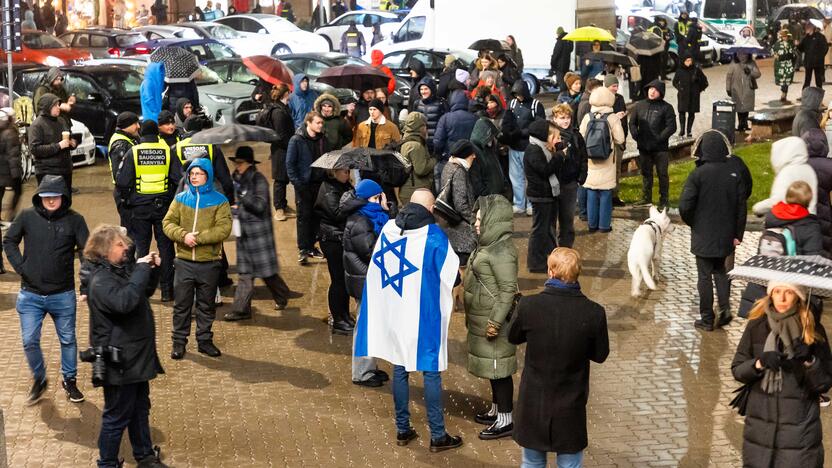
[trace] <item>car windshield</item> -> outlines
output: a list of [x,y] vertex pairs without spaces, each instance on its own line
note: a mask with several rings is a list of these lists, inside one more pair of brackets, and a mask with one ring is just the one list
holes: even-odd
[[216,43],[207,43],[206,46],[212,54],[214,59],[218,59],[238,57],[238,56],[233,50],[226,46],[222,44]]
[[704,11],[702,15],[706,18],[739,19],[745,18],[746,14],[746,0],[713,0],[705,3]]
[[120,47],[128,47],[145,41],[146,40],[143,35],[139,34],[127,34],[123,35],[118,35],[115,37],[117,45]]
[[224,83],[224,80],[221,79],[217,73],[205,66],[200,65],[200,71],[195,80],[195,81],[198,86],[203,85],[210,85]]
[[212,38],[221,40],[224,39],[235,39],[243,37],[239,32],[225,25],[219,24],[215,24],[208,26],[206,24],[205,29],[209,34]]
[[47,34],[39,33],[24,33],[22,36],[22,41],[29,49],[34,49],[68,48],[67,44],[55,37]]
[[267,26],[269,33],[286,32],[294,32],[299,31],[299,28],[292,23],[285,19],[280,17],[273,17],[275,18],[264,19],[260,19],[261,23]]
[[369,64],[361,59],[356,57],[350,56],[344,57],[339,57],[333,60],[333,66],[352,65],[365,66]]
[[105,71],[95,73],[95,78],[103,88],[105,88],[113,98],[122,99],[139,98],[141,84],[143,80],[142,74],[135,70],[129,70]]
[[453,51],[452,54],[456,56],[459,60],[463,61],[466,65],[470,65],[477,57],[477,53],[473,52],[473,51],[469,49],[467,50],[463,50]]

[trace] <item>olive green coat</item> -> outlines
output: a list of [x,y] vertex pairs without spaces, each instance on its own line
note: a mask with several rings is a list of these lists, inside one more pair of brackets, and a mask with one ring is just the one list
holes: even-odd
[[[478,199],[477,206],[481,214],[481,225],[477,249],[470,255],[464,278],[465,302],[468,349],[468,371],[481,378],[496,379],[507,377],[515,373],[517,369],[515,346],[508,342],[507,316],[517,289],[518,255],[512,240],[512,205],[503,195],[489,195]],[[489,321],[500,327],[498,337],[491,339],[485,338]]]
[[412,170],[411,175],[408,179],[400,188],[399,194],[402,204],[408,204],[415,189],[424,188],[433,189],[433,174],[436,161],[429,153],[423,132],[427,125],[424,115],[418,112],[410,112],[403,123],[403,131],[404,135],[400,149],[400,154],[412,164]]

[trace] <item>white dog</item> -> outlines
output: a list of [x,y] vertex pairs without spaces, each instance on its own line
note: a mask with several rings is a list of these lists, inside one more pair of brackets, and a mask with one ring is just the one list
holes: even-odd
[[662,242],[665,235],[673,231],[674,229],[666,210],[659,212],[655,206],[651,206],[649,212],[650,216],[642,225],[637,228],[632,238],[628,253],[628,266],[632,279],[631,295],[637,298],[640,294],[640,286],[642,279],[650,290],[657,290],[655,282],[659,277],[659,266],[662,248]]

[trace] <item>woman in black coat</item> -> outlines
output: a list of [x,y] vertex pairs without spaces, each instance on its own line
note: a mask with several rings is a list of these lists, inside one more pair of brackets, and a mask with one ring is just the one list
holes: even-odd
[[767,296],[758,301],[751,313],[731,366],[733,375],[736,380],[750,386],[746,409],[743,450],[743,466],[751,468],[786,467],[821,468],[824,463],[824,456],[820,416],[819,395],[829,390],[832,385],[832,356],[825,330],[821,324],[817,323],[807,304],[807,288],[791,284],[769,282],[767,289]]
[[542,293],[524,297],[520,302],[511,323],[508,338],[515,346],[527,342],[524,367],[517,404],[514,410],[514,439],[523,449],[524,462],[545,464],[546,452],[557,452],[559,456],[580,463],[582,452],[588,445],[586,423],[586,406],[589,394],[590,361],[602,364],[610,353],[605,308],[583,296],[578,280],[581,268],[581,258],[577,251],[569,248],[556,248],[548,258],[549,278]]
[[[104,403],[101,430],[98,441],[101,466],[116,466],[124,428],[130,427],[130,437],[134,455],[141,466],[164,467],[158,459],[150,438],[149,415],[150,408],[149,381],[164,372],[156,351],[154,318],[149,299],[157,286],[160,257],[154,252],[137,260],[134,266],[127,258],[131,242],[118,226],[101,225],[91,233],[84,251],[85,263],[82,269],[81,294],[87,297],[90,313],[90,343],[93,348],[100,348],[102,357],[106,363],[103,381],[92,380],[95,386],[104,385]],[[113,347],[117,348],[121,363],[116,366],[113,362]]]
[[530,272],[542,273],[546,271],[546,259],[553,249],[557,246],[554,229],[557,210],[556,200],[559,193],[559,184],[553,187],[552,183],[557,181],[556,175],[560,170],[564,159],[562,153],[555,153],[552,146],[560,141],[560,132],[546,120],[536,120],[529,127],[529,144],[525,151],[523,158],[526,181],[526,195],[532,207],[532,224],[527,255],[527,267]]
[[289,180],[285,159],[289,140],[295,134],[294,122],[288,105],[288,101],[291,93],[287,85],[282,84],[273,88],[270,94],[269,103],[264,105],[270,108],[269,115],[265,122],[258,122],[258,126],[265,123],[277,133],[278,139],[271,143],[270,154],[273,183],[273,204],[276,211],[274,217],[276,221],[283,221],[287,220],[288,203],[286,197],[286,190]]
[[695,116],[700,110],[700,95],[708,86],[708,81],[700,66],[695,62],[689,53],[683,56],[674,76],[672,83],[677,90],[677,111],[679,115],[679,122],[680,136],[691,136]]
[[349,312],[349,296],[346,288],[343,257],[343,236],[346,220],[346,214],[340,210],[340,202],[342,197],[353,188],[350,182],[350,173],[348,169],[336,169],[329,172],[329,176],[321,184],[314,207],[316,213],[320,220],[318,235],[319,244],[326,260],[331,283],[328,292],[328,301],[332,322],[331,333],[347,335],[352,333],[355,323]]
[[11,207],[11,215],[6,216],[6,220],[13,220],[22,194],[22,176],[21,153],[21,144],[17,127],[14,118],[14,112],[11,108],[0,111],[0,207],[4,196],[6,187],[11,187],[14,192]]

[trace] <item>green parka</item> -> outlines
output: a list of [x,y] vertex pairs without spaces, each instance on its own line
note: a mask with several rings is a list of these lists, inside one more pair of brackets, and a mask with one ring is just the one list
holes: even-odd
[[417,112],[410,112],[403,123],[403,131],[404,135],[400,149],[401,155],[413,164],[410,178],[400,188],[399,196],[403,205],[407,204],[414,191],[419,188],[433,189],[433,176],[436,160],[430,155],[422,131],[428,127],[424,114]]
[[[501,195],[488,195],[479,199],[475,208],[480,210],[480,232],[477,249],[470,255],[464,277],[465,302],[468,349],[468,371],[481,378],[496,379],[507,377],[515,373],[517,369],[515,346],[508,342],[507,316],[517,289],[518,261],[517,251],[511,237],[513,216],[511,203]],[[498,336],[490,340],[485,336],[489,321],[500,328]]]

